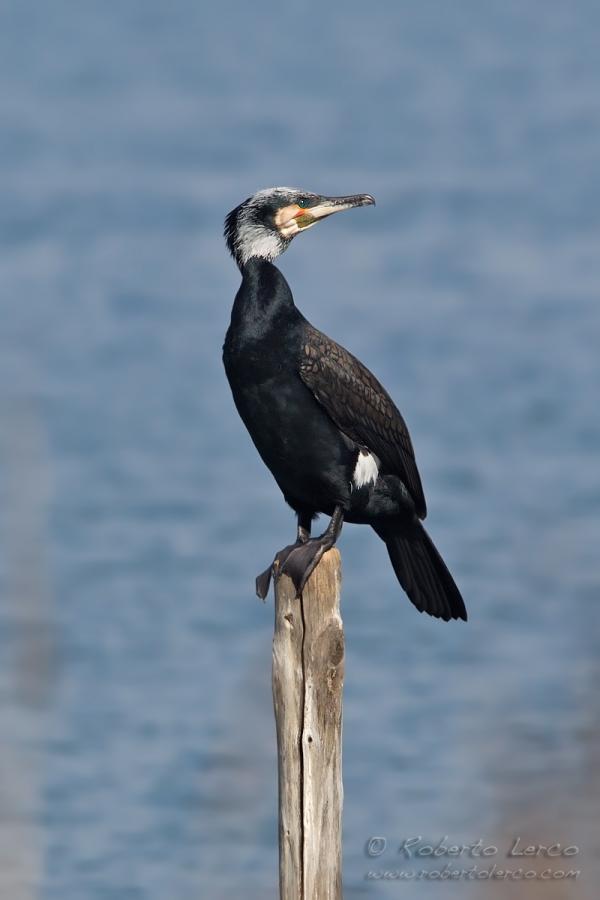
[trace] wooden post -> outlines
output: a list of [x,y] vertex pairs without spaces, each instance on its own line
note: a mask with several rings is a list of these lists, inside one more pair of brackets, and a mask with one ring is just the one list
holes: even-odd
[[293,585],[287,575],[277,579],[275,590],[275,628],[273,646],[273,694],[278,746],[279,823],[279,875],[281,900],[342,900],[341,852],[342,782],[341,752],[342,700],[344,668],[344,635],[340,611],[341,559],[336,548],[326,553],[310,578],[300,599],[296,599]]

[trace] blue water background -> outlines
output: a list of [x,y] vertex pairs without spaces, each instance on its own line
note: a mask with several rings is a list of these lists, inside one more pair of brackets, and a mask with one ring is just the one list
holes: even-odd
[[[347,654],[344,717],[344,872],[346,897],[482,897],[491,884],[371,882],[366,872],[401,867],[395,848],[407,836],[498,844],[500,865],[513,838],[580,845],[578,882],[511,887],[512,896],[593,898],[600,875],[598,812],[600,796],[600,52],[600,5],[589,0],[340,3],[99,2],[2,0],[0,21],[0,896],[9,900],[175,900],[276,896],[276,762],[270,691],[272,607],[254,600],[253,577],[293,535],[293,519],[235,415],[219,354],[239,276],[220,238],[224,213],[258,188],[285,183],[324,193],[372,192],[378,206],[331,219],[295,242],[280,264],[305,315],[368,363],[397,400],[411,428],[429,507],[429,529],[463,590],[471,621],[447,624],[417,615],[395,582],[383,546],[368,529],[347,526],[342,537]],[[372,834],[389,838],[383,857],[367,859],[364,844]]]

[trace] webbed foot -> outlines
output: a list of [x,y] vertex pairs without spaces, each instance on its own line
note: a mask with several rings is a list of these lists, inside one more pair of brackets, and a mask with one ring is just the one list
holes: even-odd
[[333,546],[336,541],[327,536],[323,536],[319,538],[314,538],[291,550],[279,572],[290,576],[296,591],[296,597],[299,598],[310,576],[320,561],[325,552]]
[[295,543],[287,546],[278,552],[270,566],[256,577],[256,594],[261,600],[265,601],[268,594],[272,577],[277,578],[281,572],[286,561],[290,555],[292,553],[303,546],[305,541],[298,539]]
[[295,543],[286,547],[276,555],[271,565],[256,578],[256,592],[258,597],[264,601],[268,593],[272,576],[276,580],[283,572],[291,578],[296,591],[296,598],[300,596],[310,576],[327,550],[334,546],[341,531],[343,522],[343,510],[341,506],[336,506],[328,526],[324,533],[316,538],[310,539],[310,516],[306,522],[299,518],[298,536]]

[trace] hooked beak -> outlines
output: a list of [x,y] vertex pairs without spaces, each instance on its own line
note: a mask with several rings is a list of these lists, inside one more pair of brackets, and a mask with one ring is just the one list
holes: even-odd
[[317,203],[313,206],[306,208],[293,204],[279,210],[275,218],[275,224],[284,238],[290,239],[301,231],[310,228],[318,221],[334,213],[360,206],[375,205],[375,199],[368,193],[348,196],[338,197],[323,197],[318,199]]
[[308,208],[300,219],[305,217],[309,220],[308,224],[328,216],[335,213],[357,207],[369,205],[375,205],[375,200],[370,194],[359,194],[349,196],[324,198],[315,206]]

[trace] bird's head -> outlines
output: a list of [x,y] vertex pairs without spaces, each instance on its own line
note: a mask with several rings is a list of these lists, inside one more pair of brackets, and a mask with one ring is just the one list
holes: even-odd
[[286,187],[278,187],[259,191],[230,212],[225,221],[224,234],[228,248],[240,268],[252,257],[260,257],[271,261],[286,250],[294,236],[311,227],[318,221],[334,213],[360,206],[375,205],[375,200],[371,195],[363,194],[339,197],[327,197]]

